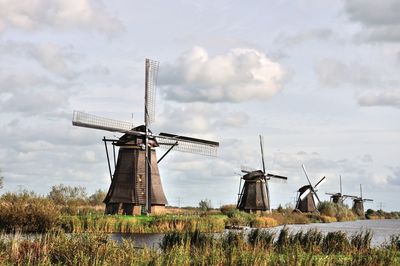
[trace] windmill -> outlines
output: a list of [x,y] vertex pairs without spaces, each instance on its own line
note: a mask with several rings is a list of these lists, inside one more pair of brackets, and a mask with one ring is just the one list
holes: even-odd
[[[271,210],[270,201],[270,196],[268,182],[269,180],[274,179],[285,181],[287,177],[266,173],[266,170],[264,156],[264,149],[263,138],[260,134],[261,162],[262,160],[262,170],[255,170],[242,167],[242,172],[246,174],[240,178],[237,208],[247,212],[262,211]],[[244,184],[241,189],[242,178],[244,180]]]
[[[216,156],[217,150],[219,143],[217,142],[165,133],[153,134],[149,127],[155,120],[155,103],[157,74],[159,65],[157,61],[145,59],[145,93],[144,116],[144,125],[135,127],[130,123],[122,121],[100,117],[94,115],[76,111],[73,114],[72,125],[77,126],[114,132],[124,133],[119,139],[109,139],[103,138],[105,145],[109,171],[111,180],[111,184],[105,199],[106,209],[106,214],[113,214],[117,213],[130,214],[151,213],[152,209],[156,212],[161,212],[167,203],[163,190],[159,173],[158,164],[172,149],[179,151],[211,156]],[[112,174],[110,160],[107,146],[107,142],[111,142],[113,146],[114,164],[114,174]],[[155,147],[167,148],[167,150],[161,158],[157,161]],[[119,146],[118,156],[117,161],[115,157],[115,146]]]
[[364,202],[370,202],[374,201],[372,199],[364,198],[363,199],[362,190],[362,186],[360,183],[360,196],[348,196],[351,197],[353,199],[353,203],[352,210],[356,215],[360,216],[364,216]]
[[314,197],[320,202],[320,200],[317,194],[318,189],[321,185],[321,184],[325,182],[326,178],[325,176],[318,181],[315,186],[313,186],[310,180],[305,167],[303,163],[302,167],[309,184],[302,187],[298,190],[298,197],[296,206],[295,211],[304,212],[318,212]]
[[353,196],[347,195],[343,195],[342,190],[342,178],[340,174],[339,178],[340,182],[340,192],[334,193],[326,193],[326,195],[330,195],[330,198],[333,203],[339,204],[343,205],[346,198],[351,197]]

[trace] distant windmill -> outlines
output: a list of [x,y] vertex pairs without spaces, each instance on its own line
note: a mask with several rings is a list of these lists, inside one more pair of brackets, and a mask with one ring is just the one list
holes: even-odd
[[[108,164],[110,175],[112,181],[104,202],[106,205],[106,214],[112,214],[121,212],[124,214],[130,214],[151,213],[152,209],[157,212],[161,211],[167,203],[163,190],[159,173],[158,164],[172,149],[179,151],[211,156],[215,156],[220,143],[211,141],[176,135],[167,133],[153,134],[148,127],[155,119],[155,99],[156,93],[155,89],[156,85],[158,69],[158,62],[146,59],[145,64],[145,94],[144,117],[144,125],[133,127],[131,123],[96,116],[82,112],[74,111],[72,125],[121,133],[125,134],[118,139],[110,139],[102,138],[105,143]],[[107,146],[107,142],[113,142],[114,163],[115,169],[112,175],[109,156]],[[155,147],[160,147],[168,149],[164,155],[157,161]],[[117,162],[115,159],[115,146],[119,147],[118,157]]]
[[304,165],[303,163],[302,167],[309,184],[302,187],[298,190],[298,197],[296,205],[295,211],[304,212],[318,212],[314,197],[320,202],[320,200],[317,194],[318,189],[321,185],[321,184],[325,182],[326,178],[325,176],[318,181],[315,186],[313,186],[310,180]]
[[[271,210],[270,201],[270,195],[269,190],[268,181],[272,179],[276,179],[286,181],[287,177],[266,173],[266,170],[264,156],[264,149],[263,138],[260,134],[261,162],[262,160],[262,170],[256,170],[242,167],[241,171],[246,174],[240,178],[239,189],[237,208],[242,211],[251,212]],[[244,180],[244,184],[241,189],[242,178]]]
[[340,192],[336,193],[325,193],[330,196],[331,201],[337,204],[339,204],[343,205],[346,198],[351,197],[353,196],[347,195],[343,195],[342,188],[342,179],[341,175],[339,176],[340,182]]
[[360,196],[348,196],[352,198],[353,198],[353,203],[352,210],[356,215],[360,216],[364,216],[364,202],[370,202],[374,201],[372,199],[364,198],[363,199],[362,190],[362,186],[360,183]]

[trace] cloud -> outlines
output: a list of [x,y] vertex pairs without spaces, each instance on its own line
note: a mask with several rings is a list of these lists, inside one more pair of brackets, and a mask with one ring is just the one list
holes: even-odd
[[0,1],[0,32],[12,28],[16,28],[28,31],[38,30],[43,28],[66,29],[92,30],[101,32],[110,33],[121,31],[123,27],[120,21],[106,12],[104,7],[101,1],[79,0],[61,0],[57,1],[47,0],[38,0],[34,1],[26,0],[16,1],[8,0]]
[[157,118],[156,129],[161,131],[182,134],[192,134],[198,137],[204,137],[213,138],[217,129],[237,128],[246,124],[251,119],[246,113],[238,111],[232,111],[228,108],[224,108],[222,109],[212,104],[198,102],[187,105],[165,105],[162,112]]
[[323,41],[327,41],[333,38],[335,33],[331,30],[333,29],[325,28],[320,28],[316,29],[313,29],[293,34],[283,34],[283,33],[279,35],[278,36],[275,41],[286,46],[288,46],[297,45],[305,42],[319,40]]
[[160,83],[163,95],[168,99],[180,102],[240,102],[252,100],[268,100],[276,94],[282,89],[285,76],[285,72],[283,68],[280,64],[273,62],[264,54],[254,49],[232,49],[228,53],[211,57],[204,48],[196,47],[184,54],[173,64],[163,65],[160,71]]
[[380,77],[369,68],[356,63],[351,64],[347,64],[335,59],[324,59],[316,63],[315,67],[315,71],[317,75],[318,80],[320,84],[326,87],[331,88],[350,85],[362,86],[365,87],[365,86],[370,87],[376,84],[383,82]]
[[78,76],[78,72],[73,70],[72,64],[75,63],[80,56],[72,51],[69,47],[62,47],[49,43],[34,44],[30,42],[20,43],[9,41],[4,43],[0,44],[0,57],[20,56],[24,60],[31,58],[43,68],[50,73],[61,77],[65,79],[73,79]]
[[389,184],[400,186],[400,167],[391,167],[391,169],[392,173],[388,176],[388,183],[391,183]]
[[362,106],[390,106],[400,108],[400,90],[390,90],[392,91],[387,91],[369,92],[361,95],[358,99],[358,103]]
[[361,23],[363,28],[360,34],[360,37],[367,41],[400,42],[400,15],[400,2],[396,0],[374,1],[376,0],[349,0],[345,2],[345,10],[350,20]]

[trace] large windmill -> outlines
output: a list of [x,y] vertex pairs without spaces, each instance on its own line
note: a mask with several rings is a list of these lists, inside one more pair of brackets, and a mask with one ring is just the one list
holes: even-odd
[[[242,172],[246,174],[240,178],[237,208],[247,212],[262,211],[271,210],[270,201],[270,195],[269,190],[268,181],[272,179],[276,179],[286,181],[287,177],[266,173],[266,170],[264,156],[264,149],[263,138],[260,134],[261,162],[262,160],[262,170],[255,170],[242,167]],[[242,178],[244,181],[243,189],[241,187]]]
[[[82,112],[74,111],[72,125],[121,133],[125,134],[118,139],[110,139],[102,138],[105,143],[108,164],[111,180],[111,184],[104,202],[106,205],[106,214],[112,214],[116,213],[131,214],[150,213],[153,211],[158,212],[164,208],[167,203],[163,190],[159,173],[158,164],[172,149],[179,151],[211,156],[216,156],[217,150],[219,143],[217,142],[165,133],[153,134],[148,126],[155,121],[155,107],[156,85],[158,69],[158,62],[147,59],[145,61],[145,94],[144,117],[144,125],[133,127],[131,123],[100,117]],[[111,174],[111,166],[107,146],[107,142],[113,143],[114,165],[114,174]],[[155,147],[160,147],[168,149],[162,157],[157,161]],[[117,161],[115,158],[115,146],[119,146],[118,156]]]
[[325,194],[330,195],[330,198],[332,202],[338,204],[343,205],[345,200],[350,197],[354,197],[349,195],[344,195],[342,191],[342,178],[340,174],[339,178],[340,182],[340,192],[334,193],[327,193]]
[[321,185],[321,184],[325,182],[326,178],[325,176],[318,181],[314,187],[311,182],[305,167],[303,163],[302,167],[309,184],[302,187],[298,190],[298,197],[296,205],[295,211],[306,212],[317,212],[317,205],[316,205],[314,197],[316,198],[319,203],[321,201],[320,200],[317,194],[318,189]]
[[362,186],[360,183],[360,196],[348,196],[351,197],[353,199],[353,203],[352,210],[356,215],[360,216],[364,216],[364,202],[372,202],[373,200],[374,199],[363,198],[362,191]]

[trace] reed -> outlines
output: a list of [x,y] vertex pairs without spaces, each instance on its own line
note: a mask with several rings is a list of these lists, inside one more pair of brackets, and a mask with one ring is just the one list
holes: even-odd
[[225,226],[224,217],[219,215],[212,215],[206,216],[192,215],[186,216],[174,215],[152,216],[147,217],[123,216],[114,216],[102,215],[100,216],[65,216],[62,218],[61,227],[66,232],[70,233],[91,232],[118,233],[163,233],[175,231],[180,231],[180,232],[197,230],[203,232],[222,232]]
[[[314,230],[292,233],[283,228],[275,241],[275,234],[267,230],[254,229],[247,237],[241,233],[230,232],[219,237],[197,231],[175,232],[166,234],[159,249],[137,248],[134,242],[126,240],[121,243],[114,242],[107,235],[99,233],[86,233],[66,234],[61,231],[54,231],[46,234],[28,238],[20,234],[8,235],[0,235],[0,265],[152,265],[400,265],[400,251],[392,246],[370,247],[369,237],[371,233],[365,232],[348,237],[342,233],[335,233],[324,235]],[[335,244],[333,248],[325,248],[329,244]],[[393,242],[399,239],[393,236]],[[345,242],[340,245],[340,241]]]

